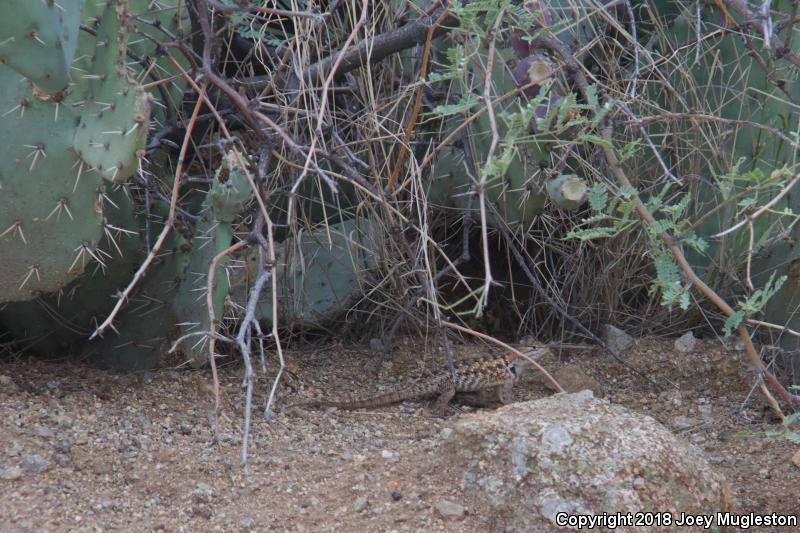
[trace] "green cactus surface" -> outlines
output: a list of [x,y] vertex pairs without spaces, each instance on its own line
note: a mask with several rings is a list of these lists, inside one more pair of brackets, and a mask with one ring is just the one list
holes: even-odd
[[76,51],[83,0],[59,0],[59,2],[36,0],[7,0],[3,5],[3,17],[0,17],[0,64],[4,64],[31,80],[38,89],[47,93],[53,94],[65,89],[70,81],[70,72]]
[[120,1],[114,2],[109,1],[98,27],[95,51],[91,74],[87,75],[87,88],[82,116],[74,138],[74,149],[86,164],[95,169],[106,179],[116,183],[124,181],[137,170],[139,159],[143,154],[149,122],[149,95],[137,84],[130,79],[126,63],[127,38],[126,23],[128,19],[127,2]]
[[[93,61],[66,91],[54,96],[45,95],[35,87],[36,79],[28,80],[8,66],[0,66],[0,142],[4,147],[4,157],[0,162],[0,244],[5,251],[0,258],[0,302],[27,300],[62,288],[80,275],[89,263],[104,266],[108,258],[96,247],[106,228],[105,215],[107,192],[103,177],[120,181],[130,176],[138,167],[138,157],[143,149],[149,122],[147,96],[126,76],[123,58],[127,33],[123,31],[126,1],[108,1],[103,19],[96,27],[98,37],[83,32],[78,47],[79,51],[97,50]],[[7,39],[6,34],[0,34],[0,41]]]

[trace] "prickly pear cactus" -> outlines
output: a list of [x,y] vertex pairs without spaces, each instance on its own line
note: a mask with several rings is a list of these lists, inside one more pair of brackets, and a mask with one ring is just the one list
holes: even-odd
[[106,5],[105,15],[97,27],[97,37],[82,34],[80,49],[93,57],[92,66],[66,90],[51,97],[38,90],[33,81],[21,78],[18,72],[6,66],[0,66],[0,110],[4,116],[0,124],[0,142],[4,148],[4,157],[0,159],[0,245],[5,250],[0,259],[0,302],[25,300],[60,289],[81,274],[89,263],[105,264],[106,259],[96,246],[105,229],[106,187],[103,177],[120,181],[128,178],[136,169],[144,147],[149,120],[148,99],[125,73],[124,53],[127,35],[123,29],[127,19],[126,1],[110,1]]
[[77,45],[83,0],[36,1],[26,0],[8,0],[3,4],[4,16],[0,18],[0,64],[5,64],[28,79],[41,91],[51,94],[64,90],[70,81],[71,69]]
[[[232,150],[226,156],[203,203],[203,211],[190,244],[191,248],[189,261],[179,293],[175,297],[173,305],[182,334],[207,332],[211,329],[206,301],[208,290],[208,274],[211,261],[218,254],[232,245],[235,219],[244,209],[252,194],[242,154]],[[213,304],[215,317],[220,322],[224,311],[224,304],[230,288],[230,273],[225,269],[230,257],[218,261],[213,289]],[[184,353],[198,365],[208,358],[206,347],[207,335],[201,335],[194,338],[188,338],[184,343]]]
[[108,3],[98,29],[91,72],[88,76],[82,115],[74,139],[74,149],[84,164],[100,173],[104,179],[117,183],[124,181],[138,169],[139,158],[143,156],[149,123],[150,106],[148,94],[130,78],[126,57],[128,32],[126,27],[128,19],[128,2]]
[[[362,291],[362,280],[366,279],[368,271],[376,266],[381,245],[379,234],[368,220],[356,218],[337,223],[322,225],[312,231],[301,231],[298,236],[289,238],[275,245],[279,252],[277,274],[279,324],[283,327],[320,327],[326,325],[349,307]],[[271,291],[266,290],[262,293],[256,315],[263,320],[272,321],[273,315]],[[232,297],[240,306],[246,303],[248,283],[236,283],[231,292]],[[247,281],[251,282],[255,279],[251,276]]]

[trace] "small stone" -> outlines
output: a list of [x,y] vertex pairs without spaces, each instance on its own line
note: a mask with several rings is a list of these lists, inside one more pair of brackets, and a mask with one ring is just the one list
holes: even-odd
[[353,452],[348,450],[341,453],[340,458],[343,460],[348,461],[353,459]]
[[356,501],[353,508],[354,512],[358,513],[363,512],[367,508],[369,504],[369,499],[365,496],[360,496]]
[[673,421],[673,426],[676,430],[681,431],[685,430],[697,424],[697,422],[690,418],[681,415],[675,417]]
[[250,517],[245,517],[240,520],[239,525],[240,529],[245,530],[243,531],[248,531],[252,530],[255,524],[254,518]]
[[46,426],[39,426],[36,431],[37,435],[43,438],[51,438],[55,435],[54,434],[53,430]]
[[689,437],[689,441],[693,444],[700,444],[705,443],[706,439],[703,435],[699,434],[693,434]]
[[800,449],[795,452],[795,453],[792,458],[792,462],[796,467],[800,468]]
[[213,512],[210,506],[204,505],[199,505],[199,506],[192,508],[192,515],[199,517],[204,518],[209,521],[213,516]]
[[[587,374],[576,364],[571,364],[561,367],[553,372],[553,377],[562,387],[566,392],[571,393],[580,392],[584,390],[591,390],[594,396],[600,398],[604,396],[604,391],[602,385],[593,378]],[[546,380],[545,385],[552,390],[552,384]]]
[[433,505],[436,511],[443,519],[453,519],[462,518],[466,513],[466,508],[459,504],[446,500],[439,500]]
[[696,344],[696,340],[691,330],[683,335],[676,340],[674,345],[677,351],[684,353],[689,353],[694,351]]
[[453,428],[449,427],[443,427],[440,432],[440,436],[444,439],[448,438],[452,435],[454,431]]
[[387,460],[391,460],[397,457],[398,454],[394,452],[385,449],[381,451],[381,456],[382,458]]
[[207,503],[211,500],[212,490],[210,486],[205,483],[198,483],[195,490],[193,494],[196,501],[203,503]]
[[59,440],[54,443],[54,447],[57,452],[64,453],[69,453],[73,445],[72,441],[66,439],[62,439],[64,440]]
[[379,338],[372,337],[369,342],[370,347],[373,352],[380,353],[386,351],[385,346],[383,340]]
[[21,468],[16,466],[14,467],[0,468],[0,479],[10,481],[18,479],[23,476],[23,472]]
[[61,453],[53,453],[53,459],[58,466],[65,467],[69,465],[70,459],[68,455]]
[[604,338],[610,350],[618,355],[620,355],[627,351],[634,343],[634,339],[624,331],[612,325],[606,324],[603,330]]
[[50,465],[50,462],[38,455],[32,454],[23,454],[21,458],[20,466],[26,473],[36,474],[42,471]]
[[5,375],[0,375],[0,393],[4,393],[12,395],[18,392],[18,387],[10,377]]
[[399,501],[402,497],[402,494],[398,491],[392,491],[390,494],[391,498],[395,501]]

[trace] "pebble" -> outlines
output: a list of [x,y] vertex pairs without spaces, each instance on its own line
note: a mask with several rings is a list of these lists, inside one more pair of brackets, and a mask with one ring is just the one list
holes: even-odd
[[255,524],[255,520],[251,517],[245,517],[240,520],[239,525],[240,529],[247,531],[248,531],[252,530]]
[[454,519],[463,517],[466,513],[466,508],[460,504],[446,500],[439,500],[433,505],[436,511],[443,519]]
[[680,352],[685,353],[693,352],[695,348],[696,344],[696,339],[691,331],[689,331],[677,339],[674,344],[676,350]]
[[360,496],[356,501],[353,508],[354,512],[358,513],[363,512],[367,508],[369,504],[369,499],[365,496]]
[[399,455],[396,453],[385,449],[381,451],[381,456],[383,459],[390,460],[394,459]]
[[634,339],[623,330],[612,325],[606,324],[603,330],[605,340],[610,350],[620,355],[624,353],[629,348],[634,344]]
[[36,431],[37,435],[43,438],[49,438],[47,439],[54,437],[54,433],[53,430],[46,426],[39,426]]
[[673,421],[673,425],[676,430],[681,431],[690,428],[698,423],[694,420],[682,415],[680,415],[675,417]]
[[21,458],[20,466],[22,470],[28,473],[36,474],[44,470],[48,466],[50,465],[50,462],[38,455],[32,454],[23,454]]
[[694,444],[699,444],[703,443],[707,440],[706,439],[703,435],[699,434],[693,434],[689,437],[689,441]]
[[211,500],[212,490],[208,484],[204,483],[198,483],[194,492],[194,497],[196,501],[201,502],[207,502]]
[[6,393],[11,396],[17,393],[19,389],[12,379],[8,376],[4,375],[0,375],[0,393]]
[[0,479],[9,481],[18,479],[23,476],[23,470],[19,467],[13,466],[15,467],[0,468]]
[[353,459],[353,455],[352,451],[347,450],[347,451],[342,452],[340,456],[341,459],[344,460],[348,461]]

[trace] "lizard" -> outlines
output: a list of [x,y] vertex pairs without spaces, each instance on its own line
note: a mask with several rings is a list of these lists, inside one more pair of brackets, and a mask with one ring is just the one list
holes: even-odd
[[[432,411],[443,412],[451,400],[458,394],[470,404],[484,406],[488,402],[505,404],[509,402],[511,389],[521,374],[531,364],[528,359],[511,352],[500,355],[486,355],[454,361],[454,377],[447,368],[437,373],[430,378],[408,386],[396,388],[376,396],[361,398],[347,398],[343,400],[315,400],[290,404],[286,409],[297,407],[334,407],[348,410],[377,408],[405,401],[436,397]],[[538,357],[547,352],[547,347],[528,350],[527,355],[532,358]]]

